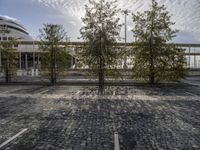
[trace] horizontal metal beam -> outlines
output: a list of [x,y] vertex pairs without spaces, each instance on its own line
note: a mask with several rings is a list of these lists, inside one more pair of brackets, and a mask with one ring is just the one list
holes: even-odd
[[[91,69],[70,69],[67,71],[76,72],[80,72],[80,73],[92,71]],[[117,70],[122,72],[126,71],[130,72],[134,71],[131,69],[117,69]],[[189,68],[189,71],[200,71],[200,68]],[[109,70],[113,70],[115,69],[111,69]]]
[[[184,43],[169,43],[169,45],[174,45],[182,47],[200,47],[200,44]],[[82,46],[88,44],[85,42],[61,42],[58,44],[63,45],[79,46]],[[34,44],[37,45],[41,43],[41,41],[17,41],[16,43],[24,45],[30,45]],[[124,45],[128,46],[132,46],[140,44],[141,43],[138,43],[132,42],[128,43],[119,42],[115,44],[118,46],[126,46]],[[3,42],[8,42],[6,41],[0,41]]]
[[190,56],[188,55],[195,56],[193,55],[199,56],[200,56],[200,55],[199,51],[198,53],[190,53],[186,52],[185,55],[186,55]]

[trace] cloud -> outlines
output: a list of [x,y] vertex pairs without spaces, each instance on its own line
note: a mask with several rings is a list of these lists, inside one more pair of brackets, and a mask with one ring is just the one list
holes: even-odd
[[78,24],[74,21],[69,21],[69,22],[71,25],[76,26]]
[[17,19],[6,15],[0,15],[0,17],[5,18],[3,19],[11,20],[15,22],[19,22],[21,21]]
[[59,10],[61,12],[65,15],[71,16],[72,17],[76,17],[74,18],[79,19],[83,16],[84,12],[84,5],[88,2],[85,0],[33,0],[31,1],[37,2],[44,5],[44,6]]
[[[198,0],[157,0],[160,5],[164,4],[165,5],[172,16],[172,20],[177,23],[174,26],[174,28],[179,30],[182,32],[189,32],[192,34],[200,34],[200,1]],[[51,8],[56,9],[66,16],[72,20],[71,24],[75,25],[80,25],[81,17],[85,16],[84,15],[84,5],[88,3],[88,0],[31,0],[33,1],[41,4],[47,7]],[[151,0],[118,0],[118,6],[122,9],[126,9],[131,10],[134,14],[138,11],[142,12],[148,9],[151,3]],[[133,26],[133,24],[130,16],[129,18],[128,25],[129,27]],[[120,17],[124,17],[121,14]],[[130,27],[129,30],[130,32]]]
[[128,31],[132,31],[133,27],[128,25],[127,28]]

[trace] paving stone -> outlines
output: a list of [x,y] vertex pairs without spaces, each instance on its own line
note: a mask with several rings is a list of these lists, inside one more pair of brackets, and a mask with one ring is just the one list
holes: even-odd
[[[186,149],[191,150],[200,148],[200,100],[198,96],[200,92],[199,88],[195,87],[147,87],[149,86],[142,87],[118,87],[107,88],[107,96],[112,95],[114,89],[116,96],[125,96],[131,93],[137,95],[141,95],[141,99],[111,99],[78,98],[76,95],[70,99],[64,97],[51,99],[45,98],[24,98],[9,96],[5,98],[0,96],[0,142],[3,142],[25,128],[29,128],[27,132],[4,147],[4,149],[19,150],[45,149],[86,150],[113,150],[114,146],[114,131],[118,131],[121,150],[131,150],[136,149],[140,150],[155,149]],[[84,88],[79,95],[95,95],[97,92],[97,88]],[[157,95],[158,99],[154,101],[143,99],[145,95],[153,96]],[[196,99],[187,99],[187,92],[192,92],[197,95]],[[163,96],[171,96],[173,100],[167,99]],[[183,99],[179,98],[183,95]]]

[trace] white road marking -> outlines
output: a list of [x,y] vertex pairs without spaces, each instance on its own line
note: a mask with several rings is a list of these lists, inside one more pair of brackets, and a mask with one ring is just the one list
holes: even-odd
[[18,90],[22,90],[20,89],[13,89],[15,90],[10,90],[2,92],[0,93],[3,94],[4,94],[17,91]]
[[38,93],[39,94],[43,94],[49,91],[51,89],[46,89],[48,90],[44,90]]
[[198,96],[194,94],[189,92],[184,92],[187,94],[191,96]]
[[[133,95],[135,96],[130,95],[126,96],[122,95],[114,97],[113,96],[109,96],[105,95],[106,96],[101,96],[101,98],[108,99],[114,98],[112,99],[115,100],[137,100],[150,101],[165,100],[169,100],[170,98],[170,101],[177,100],[186,100],[190,99],[191,100],[200,101],[200,96],[196,95],[198,96],[160,96],[154,95],[150,96],[144,95]],[[61,98],[70,99],[76,96],[76,95],[56,94],[47,94],[43,95],[37,94],[12,94],[14,93],[8,94],[4,94],[0,93],[0,98],[5,98],[13,96],[17,98],[43,98],[56,99]],[[97,96],[98,97],[100,96],[90,95],[78,95],[77,94],[78,98],[88,98],[92,100],[97,100]]]
[[75,96],[76,94],[76,96],[79,95],[80,91],[77,91],[79,92],[76,92]]
[[119,141],[119,137],[117,132],[115,132],[114,137],[114,150],[120,150]]
[[98,104],[97,108],[99,112],[100,110],[100,106]]
[[19,136],[28,130],[26,127],[25,129],[24,129],[9,139],[0,145],[0,148],[4,147],[6,145]]

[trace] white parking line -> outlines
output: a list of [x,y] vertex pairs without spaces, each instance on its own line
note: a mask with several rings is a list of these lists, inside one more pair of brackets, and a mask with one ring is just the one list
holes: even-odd
[[10,90],[2,92],[0,94],[4,94],[17,91],[18,90],[20,89],[13,89],[15,90]]
[[98,104],[97,109],[99,112],[100,110],[100,106]]
[[48,90],[44,90],[38,93],[39,94],[43,94],[49,91],[51,89],[46,89]]
[[187,94],[191,96],[198,96],[194,94],[189,92],[184,92]]
[[115,132],[114,137],[114,150],[120,150],[119,141],[119,137],[117,132]]
[[78,93],[77,91],[75,95],[78,96],[79,95],[81,91],[78,91]]
[[0,145],[0,148],[4,147],[6,145],[19,136],[28,130],[26,127],[25,129],[24,129],[9,139]]

